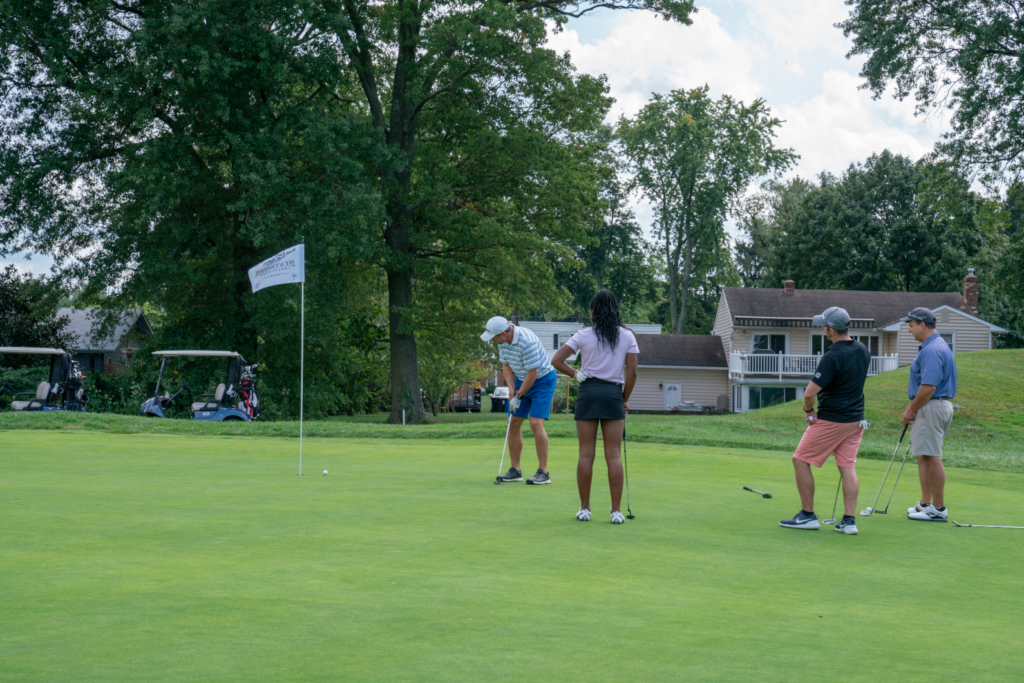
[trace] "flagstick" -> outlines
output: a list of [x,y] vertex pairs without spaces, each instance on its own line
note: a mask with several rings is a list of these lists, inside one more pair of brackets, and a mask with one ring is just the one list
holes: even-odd
[[304,402],[304,277],[301,286],[301,321],[300,344],[300,446],[299,453],[300,457],[299,468],[299,475],[302,476],[302,454],[303,432]]

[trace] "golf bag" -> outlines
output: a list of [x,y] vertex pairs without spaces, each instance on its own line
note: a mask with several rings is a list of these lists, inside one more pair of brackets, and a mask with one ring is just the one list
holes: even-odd
[[78,362],[74,361],[70,353],[64,353],[63,355],[53,356],[51,362],[49,382],[50,386],[50,394],[46,401],[46,405],[70,411],[85,412],[88,398],[84,391],[83,381],[84,377]]
[[229,361],[228,384],[232,398],[238,398],[237,408],[243,412],[251,420],[256,420],[260,413],[258,396],[256,390],[254,372],[259,364],[245,365],[245,359],[240,356]]

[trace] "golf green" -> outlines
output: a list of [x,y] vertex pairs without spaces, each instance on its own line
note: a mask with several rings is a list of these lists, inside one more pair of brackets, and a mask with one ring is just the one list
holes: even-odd
[[[633,444],[628,451],[634,519],[619,527],[608,523],[605,465],[596,466],[593,522],[576,522],[575,442],[552,441],[551,486],[493,485],[502,440],[313,440],[305,442],[304,477],[298,477],[296,440],[6,431],[0,442],[0,681],[42,681],[737,681],[1012,681],[1024,677],[1024,531],[909,522],[903,511],[916,500],[916,469],[908,464],[888,516],[858,517],[861,535],[786,530],[776,524],[799,509],[789,457],[774,452]],[[1024,475],[950,469],[947,499],[953,518],[963,523],[1024,525]],[[862,461],[860,509],[872,503],[886,463]],[[831,510],[837,475],[830,462],[818,475],[817,511],[823,519]],[[773,492],[770,500],[742,490],[743,485]],[[535,465],[529,441],[524,469]]]

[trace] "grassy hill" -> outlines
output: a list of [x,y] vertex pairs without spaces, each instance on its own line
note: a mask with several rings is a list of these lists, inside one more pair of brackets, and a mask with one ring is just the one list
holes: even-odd
[[[973,351],[957,355],[959,386],[956,402],[964,408],[955,418],[944,451],[947,464],[961,467],[1024,472],[1024,394],[1017,379],[1024,376],[1024,350]],[[793,451],[804,428],[801,403],[795,402],[739,415],[715,416],[674,416],[636,415],[628,418],[629,439],[643,442]],[[0,429],[83,429],[107,432],[297,438],[298,423],[288,422],[210,424],[188,420],[165,420],[105,414],[22,414],[0,413]],[[447,415],[433,424],[417,426],[386,425],[383,415],[358,416],[305,423],[305,435],[312,437],[341,438],[485,438],[495,440],[496,460],[504,433],[505,420],[503,414]],[[909,369],[904,369],[869,378],[866,388],[867,417],[873,426],[865,433],[861,457],[889,459],[901,432],[900,417],[907,403],[906,390]],[[547,427],[550,436],[576,438],[572,416],[555,415]]]

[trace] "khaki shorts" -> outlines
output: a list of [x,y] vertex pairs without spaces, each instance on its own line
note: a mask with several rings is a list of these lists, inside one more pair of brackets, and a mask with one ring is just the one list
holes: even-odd
[[945,400],[930,400],[918,410],[916,417],[912,424],[911,433],[912,452],[916,456],[932,456],[941,457],[943,441],[950,427],[954,411],[951,401]]

